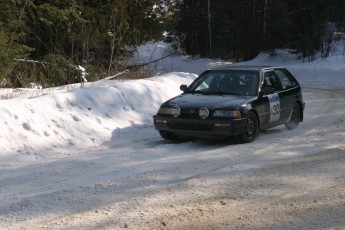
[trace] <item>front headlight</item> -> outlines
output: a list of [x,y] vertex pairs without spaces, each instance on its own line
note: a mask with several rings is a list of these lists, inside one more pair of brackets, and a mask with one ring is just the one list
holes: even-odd
[[242,116],[240,111],[238,110],[216,110],[215,112],[214,110],[213,117],[222,118],[229,118],[233,117],[240,118]]
[[171,108],[167,107],[160,107],[158,111],[158,114],[170,115],[171,113]]
[[181,109],[177,106],[175,106],[171,108],[169,107],[160,107],[159,112],[158,110],[158,114],[171,115],[175,117],[176,117],[180,116],[181,112]]

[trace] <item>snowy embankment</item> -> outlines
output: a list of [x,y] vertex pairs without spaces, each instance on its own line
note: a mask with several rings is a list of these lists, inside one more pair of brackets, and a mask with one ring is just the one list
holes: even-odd
[[32,160],[39,158],[48,158],[55,157],[48,153],[56,152],[57,156],[68,154],[73,149],[85,149],[91,146],[97,146],[110,139],[113,131],[130,126],[148,124],[152,122],[152,115],[163,101],[180,93],[179,84],[188,84],[197,76],[193,74],[181,73],[171,73],[157,77],[153,77],[145,80],[129,81],[101,81],[93,83],[86,83],[84,88],[78,88],[65,93],[54,93],[32,98],[16,98],[0,101],[0,118],[2,125],[0,133],[1,144],[0,149],[0,156],[1,162],[23,159]]

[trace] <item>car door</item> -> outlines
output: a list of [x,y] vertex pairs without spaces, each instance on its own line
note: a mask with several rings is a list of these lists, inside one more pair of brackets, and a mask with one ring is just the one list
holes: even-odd
[[291,78],[291,76],[289,72],[285,69],[275,69],[274,71],[276,75],[277,76],[282,88],[280,93],[279,93],[283,106],[281,109],[281,117],[284,123],[289,119],[293,109],[296,102],[296,95],[298,92],[297,85]]
[[263,95],[261,100],[263,104],[261,112],[262,119],[261,124],[262,128],[267,128],[275,126],[283,123],[285,118],[283,117],[287,115],[282,113],[286,108],[287,104],[286,103],[286,99],[284,94],[282,94],[282,87],[280,82],[277,76],[273,70],[269,70],[263,73],[263,81],[262,88],[266,87],[270,87],[274,89],[273,93],[267,95]]

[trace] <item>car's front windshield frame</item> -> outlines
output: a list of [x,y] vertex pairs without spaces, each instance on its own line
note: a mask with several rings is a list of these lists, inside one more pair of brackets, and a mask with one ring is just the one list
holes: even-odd
[[206,71],[199,76],[188,88],[185,93],[199,94],[212,95],[230,95],[253,96],[258,96],[259,77],[260,79],[259,71],[253,70],[226,70],[210,70]]

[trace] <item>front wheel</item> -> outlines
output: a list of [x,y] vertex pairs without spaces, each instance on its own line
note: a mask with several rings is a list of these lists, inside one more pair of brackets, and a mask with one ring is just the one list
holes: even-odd
[[258,121],[257,117],[254,112],[249,112],[247,115],[246,123],[245,124],[245,128],[243,132],[240,136],[240,141],[243,143],[248,143],[254,141],[257,135],[258,131]]
[[177,140],[178,138],[178,136],[172,133],[164,131],[159,131],[160,136],[164,139],[167,140]]
[[300,121],[300,107],[298,103],[296,103],[293,109],[290,120],[285,124],[285,127],[290,130],[296,128],[298,125]]

